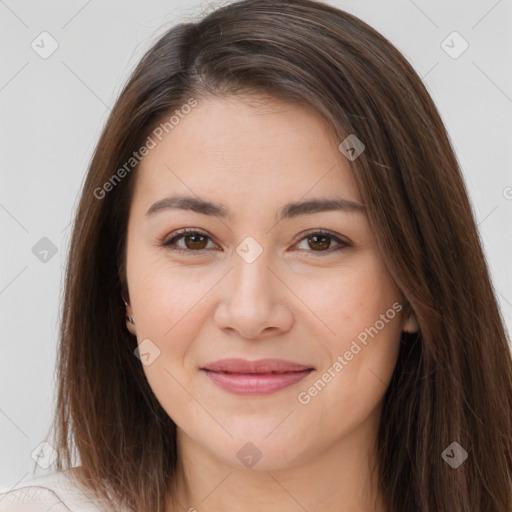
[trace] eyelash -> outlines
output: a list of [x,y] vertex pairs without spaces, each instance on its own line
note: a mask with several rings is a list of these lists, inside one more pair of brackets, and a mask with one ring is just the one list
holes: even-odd
[[[186,249],[175,247],[171,247],[176,241],[183,238],[187,235],[200,235],[210,240],[212,239],[205,233],[194,228],[185,228],[172,234],[170,238],[161,243],[162,246],[169,250],[181,253],[197,253],[201,254],[208,249],[200,249],[198,250]],[[332,239],[340,245],[328,249],[319,251],[307,250],[306,251],[322,257],[323,254],[331,254],[335,252],[351,246],[350,244],[342,240],[332,232],[325,230],[320,229],[308,232],[297,242],[297,244],[310,237],[317,235],[326,236]]]

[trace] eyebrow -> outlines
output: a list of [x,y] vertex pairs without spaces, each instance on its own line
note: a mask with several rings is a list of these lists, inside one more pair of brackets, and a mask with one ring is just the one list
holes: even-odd
[[[294,218],[303,215],[329,211],[337,211],[363,213],[366,211],[366,207],[362,204],[349,200],[341,198],[315,198],[307,201],[288,203],[280,210],[278,219],[281,220]],[[156,202],[147,210],[146,217],[152,216],[159,212],[170,209],[187,210],[195,212],[204,215],[232,219],[232,214],[224,205],[215,203],[191,196],[173,196],[164,198]]]

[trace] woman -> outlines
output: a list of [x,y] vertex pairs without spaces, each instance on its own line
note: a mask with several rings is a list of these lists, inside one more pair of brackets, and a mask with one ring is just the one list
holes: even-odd
[[[442,121],[422,82],[407,61],[383,36],[354,16],[321,3],[304,0],[244,0],[216,10],[197,23],[182,24],[170,30],[142,58],[111,113],[91,163],[75,221],[68,266],[59,352],[58,399],[53,444],[57,450],[56,475],[45,477],[63,506],[71,507],[58,491],[82,493],[74,505],[137,511],[218,510],[315,510],[401,512],[451,511],[510,512],[512,503],[512,359],[461,173]],[[19,503],[28,487],[6,494],[2,511]]]

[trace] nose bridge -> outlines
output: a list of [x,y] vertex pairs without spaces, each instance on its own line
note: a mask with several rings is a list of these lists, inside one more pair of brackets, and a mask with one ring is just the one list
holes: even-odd
[[275,253],[268,242],[269,238],[265,238],[265,245],[261,234],[262,244],[252,236],[245,237],[235,249],[232,260],[233,264],[227,284],[223,289],[223,296],[215,312],[215,320],[219,328],[235,331],[242,337],[248,339],[258,339],[284,332],[292,327],[293,321],[293,316],[287,304],[288,298],[282,294],[280,281],[274,274],[272,256]]
[[270,264],[271,248],[267,246],[263,247],[263,241],[259,242],[254,236],[249,236],[244,238],[236,248],[236,253],[234,256],[234,267],[233,278],[235,282],[235,288],[234,293],[238,292],[244,295],[257,295],[256,299],[263,300],[262,292],[269,294],[273,285],[269,282],[272,275],[269,269]]

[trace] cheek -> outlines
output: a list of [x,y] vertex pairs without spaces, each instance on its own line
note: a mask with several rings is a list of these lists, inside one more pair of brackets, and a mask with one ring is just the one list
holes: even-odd
[[[337,334],[326,341],[324,364],[315,379],[307,383],[308,387],[302,386],[297,399],[304,407],[312,423],[309,430],[312,436],[321,433],[327,442],[332,442],[359,428],[378,410],[389,384],[395,367],[398,354],[401,328],[400,316],[389,302],[389,307],[377,308],[374,303],[364,303],[375,314],[367,312],[356,320],[344,322],[339,320],[335,327]],[[379,318],[381,313],[386,314],[387,323]]]
[[173,267],[163,262],[154,262],[148,264],[138,277],[134,289],[134,307],[138,344],[149,338],[158,348],[159,354],[151,364],[142,366],[152,391],[164,409],[179,425],[183,418],[192,421],[201,414],[197,409],[197,404],[190,393],[189,379],[190,372],[196,369],[186,365],[195,363],[188,356],[194,349],[194,340],[200,339],[200,330],[204,324],[207,314],[207,292],[213,286],[215,281],[197,277],[192,269]]
[[360,265],[338,273],[335,279],[326,280],[321,287],[311,288],[309,294],[311,307],[322,321],[324,335],[317,338],[323,346],[325,352],[324,365],[318,375],[319,380],[311,394],[324,395],[316,403],[328,402],[330,407],[345,414],[348,406],[354,413],[353,418],[364,416],[381,400],[392,375],[398,354],[401,331],[401,296],[380,260],[372,255],[359,259]]
[[[340,350],[345,346],[345,342],[355,337],[365,329],[373,325],[394,303],[400,299],[400,294],[394,284],[380,259],[369,251],[354,258],[354,263],[328,272],[324,270],[313,275],[296,281],[294,291],[309,309],[311,319],[315,320],[315,326],[319,328],[318,335],[332,347]],[[393,310],[391,313],[393,317],[400,315]]]
[[200,274],[197,268],[174,265],[162,258],[144,261],[141,257],[138,268],[132,269],[133,285],[130,290],[132,297],[138,344],[148,339],[155,344],[159,353],[153,363],[143,367],[146,375],[157,396],[166,402],[172,403],[171,397],[186,401],[190,398],[185,394],[181,396],[179,382],[185,382],[190,371],[195,371],[196,361],[190,358],[194,348],[194,341],[200,338],[200,332],[211,313],[208,294],[220,277],[212,272]]
[[142,326],[163,342],[173,335],[176,330],[196,326],[195,322],[191,321],[191,317],[201,312],[201,306],[209,290],[215,283],[216,277],[213,272],[207,273],[199,271],[197,267],[174,264],[162,254],[151,257],[146,254],[137,259],[133,258],[134,263],[131,269],[130,294],[135,315],[138,319],[137,326]]

